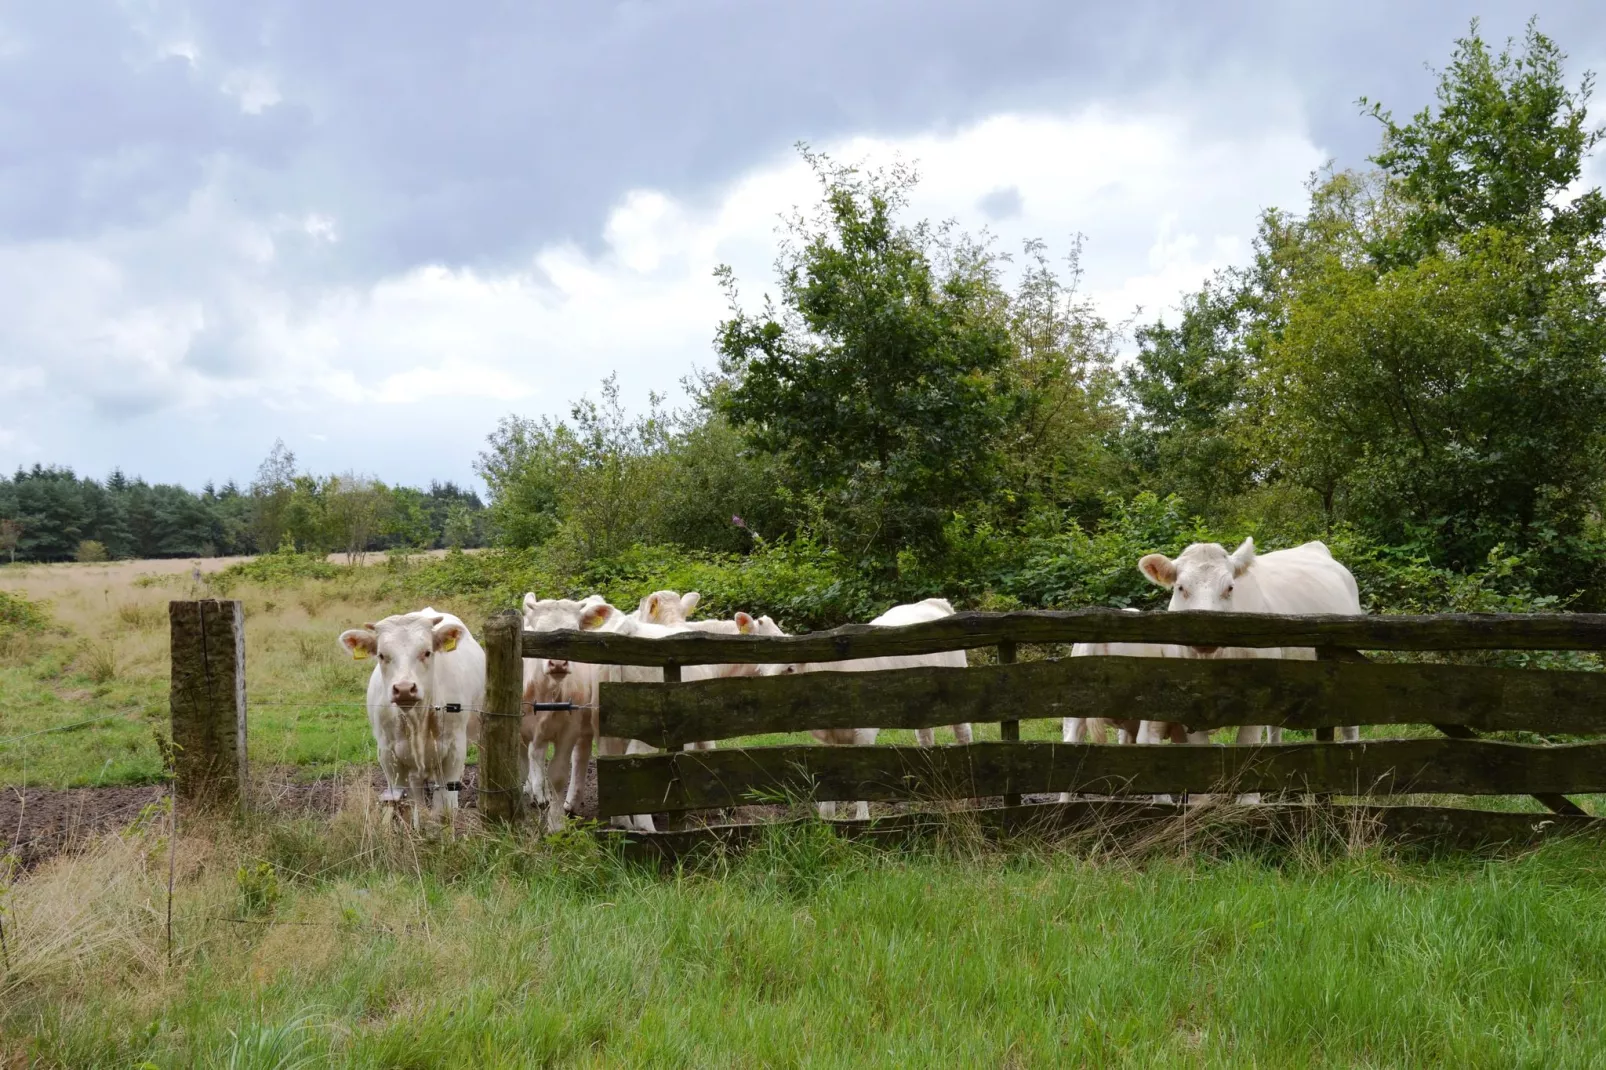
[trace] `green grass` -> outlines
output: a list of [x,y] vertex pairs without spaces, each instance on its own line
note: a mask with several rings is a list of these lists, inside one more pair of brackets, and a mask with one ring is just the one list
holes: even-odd
[[[298,1054],[316,1065],[363,1067],[562,1066],[1304,1066],[1587,1067],[1606,1061],[1606,858],[1595,844],[1563,844],[1514,860],[1399,858],[1377,848],[1257,856],[1110,858],[1026,848],[1001,853],[952,843],[894,854],[846,845],[811,825],[779,833],[745,858],[665,877],[613,860],[572,835],[541,846],[482,836],[441,845],[380,836],[349,814],[330,825],[283,822],[242,833],[216,827],[181,848],[177,966],[164,968],[159,920],[128,901],[161,902],[166,857],[160,841],[111,844],[17,886],[7,919],[16,971],[0,985],[0,1034],[39,1066],[279,1065]],[[30,965],[30,941],[75,903],[78,932],[106,933],[74,959]],[[264,908],[259,879],[234,876],[265,861],[277,876],[277,894]],[[122,910],[123,928],[84,921]]]

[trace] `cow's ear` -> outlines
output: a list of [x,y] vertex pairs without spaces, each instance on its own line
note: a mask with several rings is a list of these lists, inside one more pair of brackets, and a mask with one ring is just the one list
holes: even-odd
[[660,602],[659,594],[653,593],[646,601],[646,607],[644,611],[641,615],[643,620],[647,622],[656,622],[658,617]]
[[613,607],[606,604],[589,606],[581,612],[579,619],[579,630],[585,631],[596,630],[606,624],[614,612]]
[[462,625],[454,622],[437,626],[433,631],[433,645],[435,650],[441,652],[450,652],[455,650],[466,631]]
[[681,606],[685,615],[689,617],[695,609],[700,600],[700,593],[695,591],[684,593],[681,598]]
[[1252,537],[1247,537],[1229,557],[1229,561],[1235,578],[1240,577],[1254,562],[1256,554]]
[[377,648],[377,639],[371,625],[366,625],[364,629],[353,629],[343,632],[339,638],[340,645],[354,660],[362,660],[375,655]]
[[739,634],[752,634],[754,629],[755,621],[748,613],[738,611],[735,615],[734,619],[738,629]]
[[1177,572],[1175,562],[1159,552],[1144,556],[1139,563],[1139,568],[1150,581],[1162,587],[1169,588],[1175,584]]
[[531,611],[537,608],[538,600],[533,592],[528,592],[524,595],[523,606],[526,611]]

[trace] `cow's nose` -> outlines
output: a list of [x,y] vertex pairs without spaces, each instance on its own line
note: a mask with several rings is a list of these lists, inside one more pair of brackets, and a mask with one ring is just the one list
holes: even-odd
[[1215,646],[1194,646],[1192,649],[1198,654],[1202,656],[1209,656],[1214,654],[1219,648]]
[[400,705],[407,705],[416,704],[419,696],[417,683],[398,683],[393,685],[392,690],[393,701]]
[[559,676],[567,674],[570,672],[569,662],[565,660],[552,660],[548,662],[547,670],[550,675],[555,675]]

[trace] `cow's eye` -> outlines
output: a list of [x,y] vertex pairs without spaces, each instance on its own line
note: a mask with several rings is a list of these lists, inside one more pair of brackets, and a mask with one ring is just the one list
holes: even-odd
[[1185,599],[1189,596],[1186,588],[1178,586],[1177,590],[1178,594]]
[[1231,597],[1234,589],[1234,585],[1228,584],[1223,593],[1223,597]]
[[427,661],[431,655],[431,651],[423,651],[420,656],[421,660]]
[[390,655],[382,653],[379,656],[379,661],[387,663],[391,660]]

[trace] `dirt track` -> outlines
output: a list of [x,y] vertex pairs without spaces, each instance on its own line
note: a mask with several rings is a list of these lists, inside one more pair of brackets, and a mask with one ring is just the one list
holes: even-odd
[[[0,857],[14,853],[22,870],[30,869],[58,853],[94,835],[125,828],[138,819],[146,807],[161,803],[167,789],[162,785],[128,787],[101,787],[65,789],[0,787]],[[333,814],[343,807],[346,783],[338,778],[300,782],[271,775],[291,770],[273,770],[259,789],[261,804],[288,813]],[[593,761],[578,801],[580,816],[593,817],[596,812],[596,773]],[[477,808],[477,767],[467,768],[460,803],[466,809]],[[377,769],[371,775],[375,795],[385,786]]]

